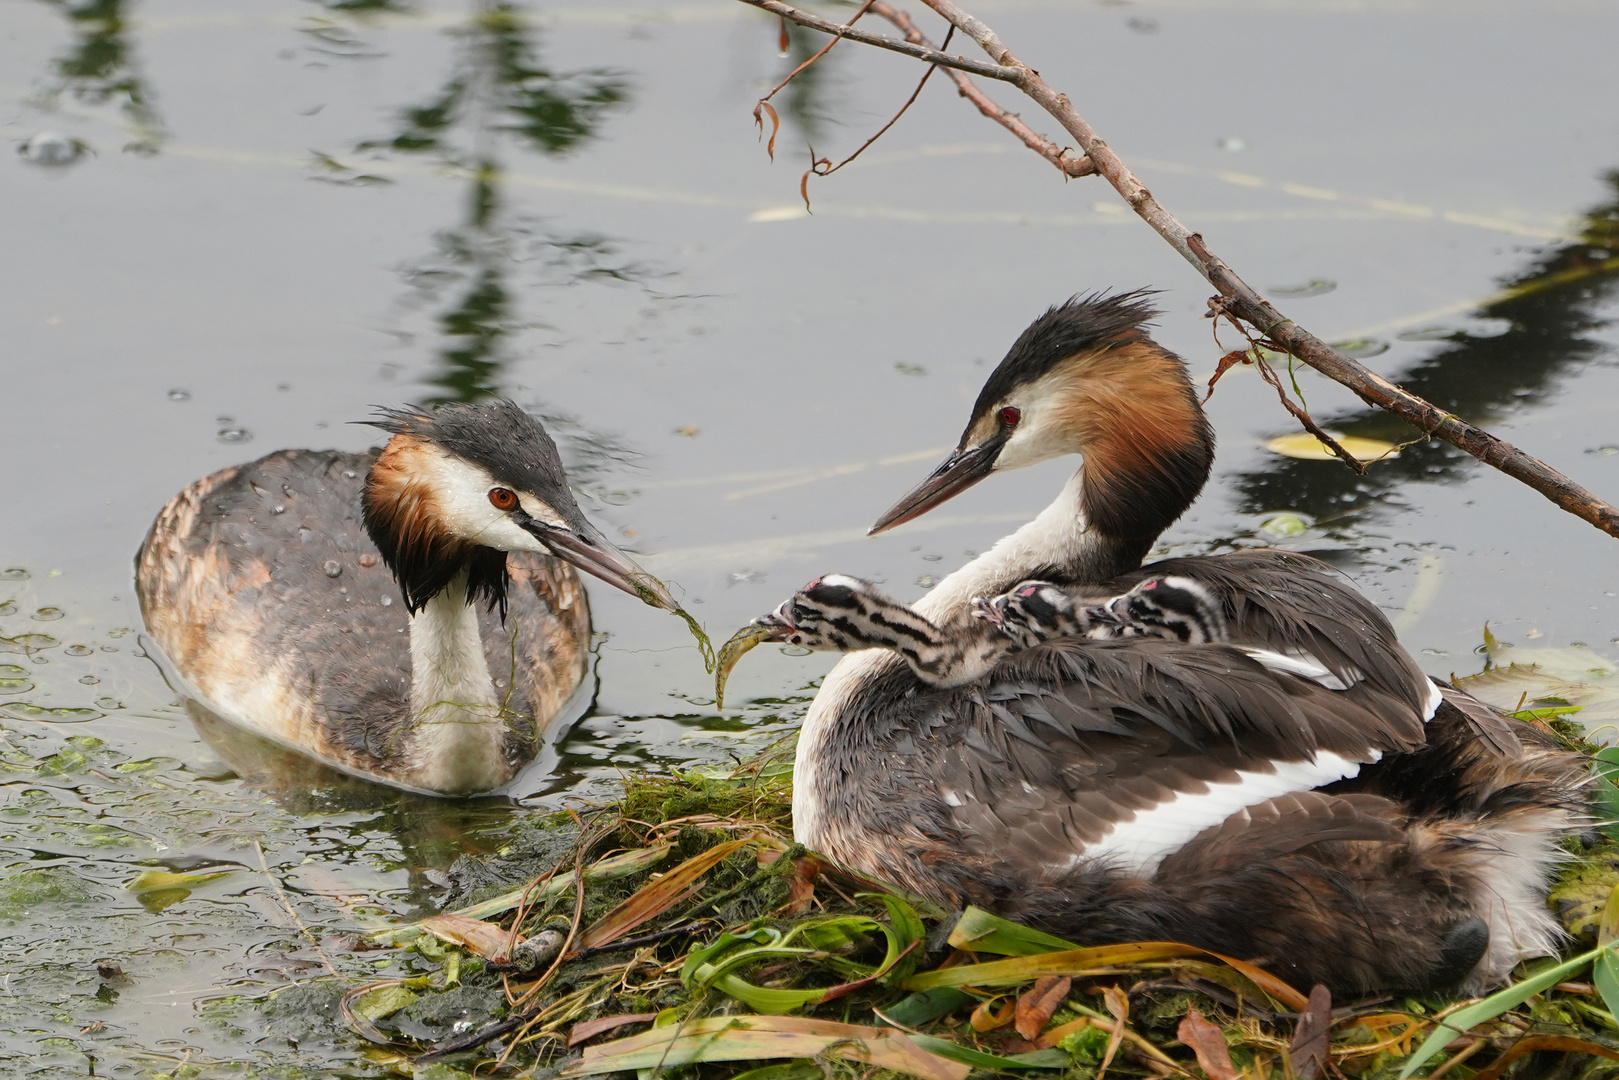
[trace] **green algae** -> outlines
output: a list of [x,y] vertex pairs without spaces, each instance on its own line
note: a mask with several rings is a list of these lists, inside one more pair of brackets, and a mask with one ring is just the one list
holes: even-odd
[[14,921],[29,913],[36,913],[41,909],[86,904],[96,898],[93,890],[73,872],[64,868],[55,867],[5,872],[0,870],[0,920]]

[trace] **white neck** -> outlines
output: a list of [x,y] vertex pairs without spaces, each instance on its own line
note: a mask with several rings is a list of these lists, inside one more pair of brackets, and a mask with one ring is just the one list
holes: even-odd
[[412,735],[408,755],[413,764],[414,782],[431,789],[455,793],[483,792],[501,785],[510,775],[504,752],[505,727],[485,657],[475,609],[467,601],[467,574],[464,570],[410,619]]
[[991,549],[944,578],[912,607],[935,622],[946,621],[949,615],[966,609],[973,597],[993,597],[1047,567],[1071,567],[1094,541],[1081,507],[1084,472],[1081,468],[1069,479],[1054,501],[1031,521],[997,542]]
[[[1067,482],[1055,500],[1035,518],[938,583],[927,595],[912,605],[914,610],[939,623],[963,612],[975,596],[995,596],[1049,565],[1071,569],[1084,564],[1099,540],[1088,528],[1081,506],[1083,468]],[[844,656],[828,673],[808,711],[800,731],[794,774],[793,814],[795,839],[826,851],[839,824],[823,813],[819,795],[823,781],[816,771],[824,752],[823,744],[848,705],[852,694],[869,678],[900,660],[887,650],[871,649]]]

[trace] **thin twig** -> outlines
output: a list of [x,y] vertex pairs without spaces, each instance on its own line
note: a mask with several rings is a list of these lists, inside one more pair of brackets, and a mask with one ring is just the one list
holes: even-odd
[[[829,176],[852,162],[887,132],[905,113],[916,100],[932,75],[938,69],[937,65],[930,65],[911,94],[892,118],[842,161],[823,169],[819,168],[820,162],[813,163],[810,172],[818,176]],[[953,27],[945,41],[946,47],[954,32]],[[875,0],[866,6],[873,7]]]
[[255,839],[254,844],[262,872],[270,883],[280,905],[287,913],[301,933],[313,947],[330,974],[337,975],[337,969],[319,942],[299,916],[280,882],[271,872],[261,843]]
[[571,959],[582,959],[607,953],[631,950],[666,940],[673,937],[696,934],[699,930],[715,928],[720,925],[716,919],[698,919],[673,927],[605,945],[585,948],[577,952]]
[[[1003,126],[1029,148],[1042,156],[1070,178],[1093,175],[1097,170],[1087,157],[1057,144],[1035,132],[1016,115],[1004,109],[981,91],[962,70],[945,65],[934,64],[929,71],[942,67],[958,89],[958,93],[969,101],[985,116]],[[907,13],[880,1],[871,6],[871,13],[887,20],[903,33],[907,42],[929,49],[935,48],[915,25]],[[941,50],[947,48],[951,38],[947,36]],[[955,27],[951,27],[949,33],[953,35]]]
[[1467,423],[1372,372],[1300,327],[1257,293],[1209,248],[1201,235],[1190,230],[1164,208],[1069,102],[1015,55],[988,26],[950,0],[923,0],[926,5],[974,39],[993,61],[993,65],[952,57],[912,42],[854,32],[775,0],[740,0],[803,25],[959,71],[1012,83],[1048,112],[1074,138],[1095,167],[1135,211],[1220,292],[1211,304],[1213,314],[1231,313],[1243,319],[1285,351],[1353,391],[1366,402],[1386,410],[1417,429],[1457,447],[1542,494],[1553,503],[1614,536],[1619,536],[1619,510],[1552,468],[1484,430]]
[[850,19],[849,23],[833,33],[832,39],[821,49],[800,64],[759,101],[761,105],[768,102],[800,73],[814,64],[824,56],[840,41],[851,32],[852,24],[860,19],[876,0],[866,0],[858,12]]
[[910,42],[869,33],[801,11],[777,0],[742,0],[742,2],[783,17],[799,25],[860,43],[900,53],[922,61],[988,78],[1015,83],[1020,80],[1017,74],[999,68],[994,65],[946,54],[938,50],[915,45]]

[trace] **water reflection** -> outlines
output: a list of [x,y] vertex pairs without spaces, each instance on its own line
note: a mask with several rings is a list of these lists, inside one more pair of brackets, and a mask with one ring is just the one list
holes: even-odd
[[75,39],[69,49],[52,63],[56,78],[40,95],[40,104],[51,108],[65,92],[78,102],[96,106],[115,102],[132,130],[135,139],[123,149],[145,153],[155,152],[163,139],[162,122],[153,105],[151,93],[135,62],[133,52],[126,39],[126,0],[91,0],[77,4],[56,0],[44,0],[66,17]]
[[555,235],[536,219],[509,210],[503,189],[502,157],[508,143],[555,157],[575,149],[591,138],[608,111],[628,104],[628,84],[620,73],[600,68],[558,73],[539,62],[538,32],[521,9],[509,3],[483,2],[466,25],[453,32],[459,39],[452,67],[438,91],[422,103],[402,110],[393,135],[360,143],[359,151],[427,155],[466,173],[469,184],[460,225],[436,235],[434,253],[405,268],[403,274],[412,291],[410,307],[437,307],[437,330],[445,341],[439,352],[440,370],[427,381],[439,391],[428,402],[469,401],[498,391],[514,335],[545,323],[526,323],[509,277],[516,266],[537,263],[544,283],[637,279],[640,271],[632,265],[614,263],[614,246],[598,235]]
[[[1486,426],[1517,409],[1543,402],[1603,348],[1587,335],[1602,324],[1597,312],[1619,289],[1619,173],[1605,177],[1614,196],[1585,213],[1578,238],[1540,254],[1523,272],[1506,281],[1503,295],[1473,313],[1485,330],[1451,332],[1448,344],[1396,379],[1407,390],[1476,424]],[[1429,439],[1405,447],[1398,458],[1375,465],[1365,477],[1321,463],[1280,459],[1232,479],[1245,513],[1286,509],[1305,513],[1320,519],[1343,518],[1411,482],[1449,482],[1474,468],[1475,459],[1448,444]],[[1400,443],[1421,435],[1382,409],[1369,408],[1316,419],[1326,428]]]

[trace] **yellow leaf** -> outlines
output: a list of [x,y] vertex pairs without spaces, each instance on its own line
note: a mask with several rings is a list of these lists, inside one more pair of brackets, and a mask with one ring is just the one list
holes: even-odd
[[588,930],[582,938],[583,948],[593,948],[615,941],[626,932],[666,911],[688,895],[703,875],[724,858],[747,843],[748,839],[724,842],[685,862],[639,890]]
[[126,887],[130,891],[137,894],[170,889],[188,889],[224,877],[236,871],[234,867],[221,870],[187,873],[175,873],[166,871],[146,870],[130,881]]
[[[1265,444],[1267,449],[1276,454],[1302,460],[1338,460],[1337,456],[1308,431],[1274,437]],[[1363,463],[1391,459],[1399,455],[1394,444],[1382,440],[1353,436],[1333,435],[1337,442],[1349,453]]]
[[900,1032],[821,1020],[785,1017],[737,1016],[707,1018],[687,1024],[649,1031],[642,1034],[585,1049],[581,1060],[560,1073],[565,1078],[651,1067],[667,1069],[698,1062],[798,1058],[814,1058],[823,1053],[931,1080],[965,1080],[971,1068],[925,1051]]

